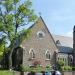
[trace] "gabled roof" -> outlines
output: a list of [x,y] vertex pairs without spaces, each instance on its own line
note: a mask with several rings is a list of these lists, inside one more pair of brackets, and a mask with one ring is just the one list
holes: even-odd
[[56,43],[57,40],[59,40],[62,46],[69,47],[73,48],[73,38],[71,37],[62,36],[58,35],[52,35]]
[[[27,29],[31,29],[34,28],[34,27],[38,21],[42,21],[48,32],[51,37],[51,39],[52,39],[54,44],[56,47],[57,48],[58,48],[53,38],[53,37],[49,31],[46,25],[41,16],[40,16],[36,22]],[[21,41],[20,41],[23,35],[23,33],[21,33],[19,37],[16,41],[16,47],[17,47],[23,42]]]
[[42,17],[40,16],[36,22],[28,28],[31,29],[36,25],[36,24],[39,20],[42,21],[46,28],[48,32],[51,37],[51,38],[53,41],[53,42],[57,48],[58,48],[52,35],[48,29],[47,26],[44,21]]
[[59,51],[59,52],[66,53],[72,53],[73,51],[73,38],[71,37],[62,36],[56,35],[52,35],[56,43],[58,40],[59,40],[60,44],[59,46],[57,43],[55,44],[57,44]]

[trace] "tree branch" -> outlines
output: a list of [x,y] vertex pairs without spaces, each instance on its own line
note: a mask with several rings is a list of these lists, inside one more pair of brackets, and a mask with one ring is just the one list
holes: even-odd
[[22,24],[17,27],[28,25],[30,23],[28,22],[23,24]]

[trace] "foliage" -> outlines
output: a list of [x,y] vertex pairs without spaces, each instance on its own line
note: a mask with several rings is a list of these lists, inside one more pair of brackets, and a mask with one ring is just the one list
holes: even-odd
[[[31,22],[34,22],[35,21],[37,17],[34,12],[34,10],[30,7],[32,6],[32,2],[30,0],[26,0],[22,3],[20,3],[20,0],[1,0],[0,3],[0,32],[2,36],[3,34],[6,38],[7,41],[8,39],[10,43],[9,47],[11,51],[10,50],[9,61],[10,66],[9,66],[10,68],[12,64],[11,55],[12,57],[12,53],[16,43],[16,38],[18,38],[21,34],[23,31],[27,39],[27,37],[28,35],[26,34],[30,32],[27,30],[20,30],[19,32],[19,28],[22,26],[27,25]],[[21,38],[22,40],[22,37]]]
[[0,40],[0,62],[3,56],[3,54],[6,48],[5,45],[6,44],[5,40],[5,36],[3,36]]
[[21,31],[20,34],[21,34],[18,38],[21,43],[23,40],[26,40],[30,38],[32,36],[30,36],[32,31],[29,29],[25,29]]
[[70,66],[64,66],[65,62],[63,60],[59,60],[58,62],[57,60],[57,64],[58,70],[65,71],[72,71],[72,67]]
[[72,71],[72,67],[68,66],[65,66],[61,67],[62,71]]
[[45,68],[45,69],[48,73],[48,71],[53,71],[53,68],[51,66],[47,65]]
[[46,68],[50,68],[47,64],[46,67]]
[[27,72],[40,72],[45,71],[45,68],[39,66],[37,67],[22,67],[22,71]]
[[64,61],[63,60],[59,60],[58,62],[57,60],[57,65],[60,66],[64,66]]
[[[34,22],[36,18],[36,14],[35,16],[33,9],[31,9],[32,2],[29,1],[31,0],[28,0],[21,4],[19,4],[20,0],[3,0],[2,2],[1,0],[0,11],[0,32],[3,32],[5,35],[6,33],[6,35],[10,42],[13,41],[17,36],[18,38],[19,32],[20,31],[17,31],[20,26],[26,25],[31,22]],[[2,8],[6,9],[3,11]]]
[[58,60],[60,61],[56,61],[58,62],[56,63],[58,68],[56,69],[61,70],[61,67],[64,66],[65,62],[62,60]]
[[4,50],[4,45],[0,45],[0,60],[2,58]]
[[44,71],[49,72],[54,70],[50,67],[44,67],[40,66],[34,67],[26,67],[21,65],[21,70],[19,71],[28,72],[46,72]]
[[72,71],[75,71],[75,67],[72,67]]

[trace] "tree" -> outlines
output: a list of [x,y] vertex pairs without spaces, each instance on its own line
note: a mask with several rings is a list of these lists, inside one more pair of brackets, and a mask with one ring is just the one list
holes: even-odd
[[19,37],[21,33],[25,33],[25,37],[29,36],[28,35],[27,33],[29,33],[29,30],[20,30],[19,32],[18,28],[19,30],[19,27],[26,25],[27,25],[31,22],[34,22],[35,21],[37,17],[34,12],[34,10],[30,7],[32,6],[32,2],[30,0],[26,0],[22,3],[21,4],[21,0],[0,0],[0,33],[6,37],[7,38],[5,39],[10,41],[9,49],[10,48],[9,63],[9,68],[13,67],[12,66],[12,58],[11,60],[13,50],[15,46],[16,42],[16,38],[18,38]]

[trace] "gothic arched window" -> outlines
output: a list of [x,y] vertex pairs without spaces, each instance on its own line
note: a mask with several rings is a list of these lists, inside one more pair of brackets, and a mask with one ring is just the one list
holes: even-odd
[[35,58],[35,54],[34,49],[30,49],[29,54],[31,59]]
[[51,55],[49,51],[47,50],[45,54],[46,55],[46,59],[50,60],[51,59]]
[[69,59],[70,63],[73,63],[73,56],[71,55],[70,54]]

